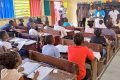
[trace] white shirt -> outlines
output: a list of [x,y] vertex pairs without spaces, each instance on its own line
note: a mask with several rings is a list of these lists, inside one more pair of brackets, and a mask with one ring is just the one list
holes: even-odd
[[38,35],[38,32],[34,29],[30,29],[29,32],[30,35]]
[[85,32],[88,33],[94,33],[94,28],[91,28],[87,26],[85,29]]
[[95,27],[96,28],[106,28],[105,24],[103,23],[102,24],[98,24],[100,25]]
[[57,30],[61,32],[61,38],[68,35],[67,34],[67,33],[65,28],[60,26],[54,26],[54,30]]
[[116,10],[112,11],[110,11],[109,14],[112,19],[114,26],[116,23],[117,15],[120,13]]

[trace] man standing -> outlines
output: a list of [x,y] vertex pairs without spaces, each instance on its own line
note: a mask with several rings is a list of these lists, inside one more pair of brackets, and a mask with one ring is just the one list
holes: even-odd
[[66,18],[66,10],[62,4],[59,10],[60,17],[61,18],[59,19]]
[[109,15],[112,20],[113,25],[115,26],[117,23],[116,19],[117,21],[117,17],[119,13],[118,9],[117,11],[113,5],[111,8],[111,12],[110,10]]

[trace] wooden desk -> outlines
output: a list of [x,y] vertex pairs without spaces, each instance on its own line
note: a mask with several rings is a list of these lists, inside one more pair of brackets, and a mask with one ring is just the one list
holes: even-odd
[[15,29],[16,32],[21,33],[26,33],[27,31],[28,30],[20,29]]
[[[53,68],[53,70],[46,76],[41,80],[76,80],[76,75],[72,73],[70,73],[66,71],[59,69],[56,68],[52,66],[42,62],[36,61],[31,59],[27,59],[27,61],[24,61],[24,59],[22,64],[26,63],[24,62],[29,62],[38,63],[42,65],[40,66],[51,68]],[[58,70],[57,71],[55,74],[54,70]],[[44,70],[43,69],[43,71],[44,71]]]
[[24,47],[26,50],[36,50],[36,45],[37,41],[28,39],[25,39],[16,37],[14,38],[13,38],[9,41],[11,42],[24,41],[26,41]]

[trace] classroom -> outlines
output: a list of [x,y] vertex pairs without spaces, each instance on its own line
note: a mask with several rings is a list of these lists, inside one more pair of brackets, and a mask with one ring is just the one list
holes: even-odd
[[0,80],[119,80],[120,78],[120,20],[120,0],[0,0]]

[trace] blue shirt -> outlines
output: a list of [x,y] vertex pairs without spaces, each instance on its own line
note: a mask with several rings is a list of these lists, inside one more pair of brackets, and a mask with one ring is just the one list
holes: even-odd
[[53,45],[49,44],[45,45],[44,45],[42,49],[42,54],[49,55],[50,56],[59,58],[60,56],[59,50]]
[[104,10],[97,10],[95,11],[93,16],[96,17],[97,17],[98,11],[100,16],[101,17],[105,17],[105,13]]
[[71,26],[69,22],[64,22],[63,25],[64,27]]
[[11,31],[9,30],[13,28],[12,27],[10,24],[5,24],[4,26],[0,27],[0,30],[4,30],[8,32],[9,31]]

